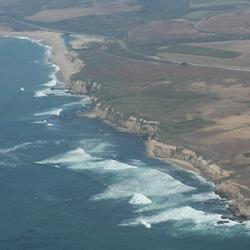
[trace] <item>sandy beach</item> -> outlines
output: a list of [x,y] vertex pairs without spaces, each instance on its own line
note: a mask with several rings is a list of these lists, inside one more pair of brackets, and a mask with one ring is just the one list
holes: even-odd
[[60,68],[59,74],[62,76],[66,87],[69,82],[70,76],[80,71],[83,66],[84,68],[84,63],[77,58],[77,54],[68,50],[65,46],[62,36],[63,33],[52,32],[46,31],[37,31],[15,32],[2,30],[0,32],[0,36],[26,37],[37,40],[46,46],[50,46],[52,49],[52,56],[51,58],[52,62],[59,66]]

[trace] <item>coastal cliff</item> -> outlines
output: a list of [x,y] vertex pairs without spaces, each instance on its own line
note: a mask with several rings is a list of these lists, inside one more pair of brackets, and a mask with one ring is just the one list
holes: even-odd
[[152,139],[148,140],[147,145],[148,155],[152,157],[156,157],[160,159],[176,159],[184,161],[190,163],[196,169],[203,174],[210,178],[211,180],[216,181],[230,176],[229,172],[223,169],[212,161],[211,160],[207,160],[202,156],[197,155],[194,151],[185,148],[179,145],[179,146],[168,145]]
[[102,103],[96,97],[92,97],[93,109],[93,113],[96,118],[99,118],[106,121],[119,128],[127,132],[132,133],[148,135],[152,136],[156,136],[157,132],[158,132],[160,123],[156,121],[151,121],[141,118],[136,117],[132,115],[128,115],[124,113],[118,111],[114,109],[114,108]]
[[[185,148],[181,145],[169,145],[164,142],[161,142],[159,137],[160,123],[157,121],[152,121],[121,112],[110,106],[100,101],[94,94],[100,89],[101,85],[95,82],[91,81],[74,80],[72,79],[68,87],[69,91],[73,94],[91,95],[92,105],[92,111],[87,114],[79,112],[78,115],[81,116],[81,115],[90,117],[100,119],[125,132],[143,135],[147,139],[146,144],[148,156],[157,158],[164,161],[178,160],[183,163],[184,162],[190,164],[193,170],[197,171],[215,184],[215,192],[221,196],[227,198],[229,201],[229,207],[236,219],[242,220],[243,219],[250,219],[250,205],[248,200],[244,196],[244,190],[231,179],[232,172],[227,171],[213,161],[207,159],[203,156],[189,149]],[[177,164],[181,166],[183,164]]]
[[100,86],[101,85],[96,82],[90,81],[77,80],[71,79],[67,87],[71,94],[86,95],[90,95],[95,93],[99,90]]

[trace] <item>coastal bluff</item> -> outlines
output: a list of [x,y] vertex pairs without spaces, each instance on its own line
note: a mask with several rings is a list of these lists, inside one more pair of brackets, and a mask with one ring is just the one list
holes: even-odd
[[77,79],[70,79],[70,81],[66,86],[67,90],[68,89],[71,94],[86,95],[91,95],[97,92],[100,88],[100,84],[96,83],[98,82],[90,81],[86,81]]
[[207,159],[202,155],[192,150],[186,148],[181,145],[171,145],[161,141],[159,137],[160,126],[160,122],[156,121],[152,121],[132,115],[121,112],[110,106],[100,101],[95,95],[96,92],[100,90],[101,85],[92,81],[71,80],[70,86],[67,86],[70,93],[75,94],[87,95],[91,97],[92,105],[91,112],[87,113],[78,112],[78,116],[87,116],[87,117],[100,119],[124,132],[142,135],[146,140],[147,153],[149,157],[153,157],[163,161],[173,161],[178,160],[180,164],[177,163],[178,166],[185,168],[182,163],[187,163],[192,166],[192,170],[198,172],[214,183],[215,192],[221,196],[229,200],[229,207],[236,219],[241,220],[250,219],[250,205],[248,200],[244,195],[244,189],[232,180],[231,181],[232,172],[225,169],[220,166],[211,159]]

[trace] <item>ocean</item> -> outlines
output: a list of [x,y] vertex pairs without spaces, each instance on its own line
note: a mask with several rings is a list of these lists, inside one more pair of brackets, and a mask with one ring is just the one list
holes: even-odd
[[[76,117],[76,111],[88,111],[91,103],[87,97],[73,96],[62,90],[53,91],[49,88],[57,83],[56,72],[60,69],[50,62],[51,48],[44,46],[33,40],[16,38],[0,38],[0,132],[0,250],[38,249],[55,250],[173,250],[228,250],[233,249],[250,250],[250,222],[240,223],[221,219],[222,215],[228,214],[228,203],[213,192],[213,185],[198,175],[154,159],[147,158],[143,139],[137,136],[119,132],[99,120]],[[222,220],[227,223],[217,224]]]

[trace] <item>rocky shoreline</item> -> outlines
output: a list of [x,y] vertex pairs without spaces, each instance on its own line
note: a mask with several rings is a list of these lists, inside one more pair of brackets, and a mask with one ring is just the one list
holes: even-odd
[[92,81],[86,82],[85,81],[72,79],[72,74],[79,72],[82,67],[84,67],[84,63],[77,58],[77,54],[70,52],[65,48],[61,34],[53,32],[2,32],[1,35],[16,36],[26,36],[34,39],[41,40],[53,48],[53,62],[60,66],[61,72],[65,82],[65,87],[70,93],[90,96],[92,100],[92,111],[88,114],[79,112],[78,115],[101,119],[111,125],[124,132],[142,135],[145,140],[148,156],[157,158],[163,161],[170,161],[175,162],[178,166],[197,172],[215,184],[215,192],[221,196],[227,198],[230,204],[229,208],[236,219],[240,221],[250,219],[250,202],[244,197],[244,189],[236,183],[233,182],[231,177],[232,173],[224,169],[213,161],[209,160],[195,152],[180,145],[169,145],[160,141],[159,135],[160,123],[157,121],[151,121],[131,115],[125,114],[102,102],[94,94],[100,90],[100,84]]
[[[114,109],[114,108],[103,103],[94,94],[100,89],[100,85],[96,83],[87,83],[83,81],[71,81],[69,88],[70,92],[91,96],[92,104],[92,111],[88,113],[78,113],[79,116],[85,116],[102,120],[124,132],[138,134],[144,136],[148,156],[156,158],[163,161],[177,161],[178,166],[194,171],[196,171],[210,181],[214,183],[215,187],[215,192],[219,195],[229,200],[229,208],[233,215],[231,219],[239,221],[248,220],[250,219],[250,207],[246,199],[243,194],[240,186],[229,179],[232,173],[224,169],[212,160],[207,159],[203,156],[198,154],[195,152],[180,145],[169,145],[160,141],[159,136],[159,131],[160,123],[156,121],[151,121],[123,113]],[[192,167],[187,168],[187,164]]]

